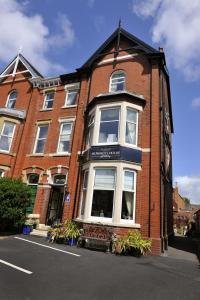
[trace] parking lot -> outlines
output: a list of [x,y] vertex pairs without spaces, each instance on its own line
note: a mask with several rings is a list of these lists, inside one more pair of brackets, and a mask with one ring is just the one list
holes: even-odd
[[28,236],[18,235],[0,239],[0,300],[31,300],[54,299],[58,300],[65,299],[84,299],[88,300],[103,299],[160,299],[168,299],[172,300],[181,299],[200,299],[200,269],[197,261],[193,260],[185,260],[168,257],[147,257],[141,258],[117,256],[100,252],[63,245],[49,244],[44,238],[40,238]]

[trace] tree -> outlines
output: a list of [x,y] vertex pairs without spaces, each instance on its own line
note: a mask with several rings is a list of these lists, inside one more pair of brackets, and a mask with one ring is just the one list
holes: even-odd
[[26,217],[26,208],[30,205],[31,201],[31,190],[29,186],[28,186],[19,179],[14,179],[3,177],[5,178],[0,178],[0,231],[6,231],[4,230],[13,231],[19,230],[25,221]]
[[190,199],[186,197],[183,197],[183,202],[184,200],[185,206],[191,205],[190,204]]

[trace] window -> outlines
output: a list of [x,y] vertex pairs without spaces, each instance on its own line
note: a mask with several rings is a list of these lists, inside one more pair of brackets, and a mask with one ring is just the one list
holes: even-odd
[[28,184],[33,185],[37,185],[39,181],[39,175],[34,173],[35,174],[28,174]]
[[14,123],[5,121],[4,123],[0,137],[0,150],[4,151],[9,152],[11,147],[13,137],[15,128],[15,124]]
[[44,125],[39,125],[38,128],[37,133],[35,146],[34,151],[34,153],[44,153],[44,149],[46,140],[47,139],[48,127],[50,125],[46,124],[42,124]]
[[68,90],[67,93],[66,97],[65,106],[71,106],[76,105],[77,91],[75,90]]
[[0,169],[0,178],[4,176],[4,170]]
[[126,120],[126,135],[125,139],[126,143],[133,144],[131,145],[136,145],[136,138],[137,120],[137,112],[134,110],[129,108],[127,109]]
[[113,203],[115,187],[115,169],[109,168],[96,168],[95,172],[95,176],[93,194],[92,205],[91,216],[97,217],[112,218],[113,208]]
[[60,174],[58,174],[54,176],[54,178],[53,183],[57,185],[64,185],[66,181],[66,175]]
[[89,117],[88,128],[86,139],[86,146],[88,147],[92,145],[93,136],[94,130],[94,123],[95,123],[94,119],[94,115],[90,115]]
[[71,136],[72,126],[72,122],[68,122],[70,123],[61,123],[59,139],[57,152],[59,153],[68,152],[69,152]]
[[122,195],[122,202],[121,219],[129,220],[133,220],[134,204],[135,185],[135,172],[133,171],[128,170],[124,170],[124,179]]
[[101,110],[100,127],[99,134],[99,138],[98,142],[101,143],[109,144],[116,143],[118,142],[119,128],[119,115],[120,109],[118,108],[110,108],[108,109],[103,109]]
[[7,108],[14,108],[15,106],[17,95],[17,91],[12,91],[8,96],[7,102],[6,105]]
[[43,109],[49,109],[53,107],[53,103],[55,94],[55,92],[50,92],[46,93],[44,101],[44,104]]
[[117,71],[113,73],[110,79],[110,92],[112,92],[121,91],[125,89],[125,73],[122,71]]
[[86,196],[87,192],[88,180],[88,171],[87,169],[84,173],[83,185],[82,198],[81,211],[81,215],[84,215],[85,209]]

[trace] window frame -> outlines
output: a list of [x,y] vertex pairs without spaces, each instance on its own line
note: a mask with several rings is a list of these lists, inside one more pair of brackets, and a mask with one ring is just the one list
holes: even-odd
[[[41,109],[46,110],[52,110],[53,108],[54,101],[55,97],[55,91],[49,91],[45,92],[45,95],[43,103],[43,108]],[[49,94],[53,94],[53,99],[47,100],[47,98]],[[49,103],[47,102],[52,102],[52,106],[50,107],[46,107],[46,103]]]
[[[36,173],[30,173],[26,175],[27,177],[27,184],[31,186],[34,186],[32,185],[37,186],[38,185],[40,177],[40,175]],[[33,175],[38,175],[38,182],[36,183],[31,183],[30,180],[30,176]]]
[[[133,193],[133,212],[132,210],[133,218],[131,219],[123,219],[122,217],[120,218],[120,222],[124,223],[128,223],[133,222],[135,223],[135,218],[136,202],[136,180],[137,174],[135,170],[127,168],[123,168],[123,176],[122,185],[121,202],[121,212],[122,214],[122,206],[123,196],[123,192],[129,192]],[[125,189],[125,172],[129,172],[134,174],[133,190],[129,189]],[[121,214],[119,215],[121,216]]]
[[[39,155],[44,154],[45,152],[45,146],[48,135],[49,126],[49,123],[43,123],[41,124],[37,124],[37,131],[35,141],[33,152],[34,154]],[[44,145],[43,152],[36,152],[37,144],[38,140],[39,140],[39,136],[40,128],[43,127],[46,126],[48,127],[47,130],[47,134],[45,138],[42,138],[44,141],[45,139]],[[40,139],[41,141],[41,137]]]
[[[10,152],[12,145],[15,132],[16,126],[17,125],[13,122],[9,122],[11,121],[4,120],[3,126],[0,134],[0,140],[2,136],[6,137],[11,140],[9,144],[9,148],[8,150],[4,150],[0,148],[0,152],[9,153],[10,153]],[[4,134],[3,136],[3,133],[6,123],[12,124],[13,126],[12,135],[10,138],[9,136]]]
[[0,168],[0,178],[3,178],[5,174],[5,170]]
[[[126,89],[126,74],[124,70],[117,70],[113,72],[110,77],[109,86],[109,92],[112,93],[118,92],[121,91],[125,91]],[[112,82],[114,78],[112,77],[116,74],[121,74],[119,73],[123,73],[124,77],[120,77],[120,78],[124,78],[123,84],[123,88],[122,90],[118,90],[114,91],[112,89],[112,85],[114,85],[114,83]]]
[[[125,124],[124,141],[124,144],[127,146],[137,147],[138,143],[138,131],[139,115],[139,111],[134,108],[131,107],[127,105],[126,107],[126,111]],[[137,125],[135,126],[136,130],[135,133],[136,137],[135,140],[135,144],[130,143],[126,142],[126,132],[127,124],[128,122],[132,124],[133,124]],[[135,112],[136,114],[136,123],[132,122],[131,122],[127,120],[128,110],[131,110]]]
[[[58,140],[57,149],[56,153],[59,154],[68,154],[70,153],[71,143],[70,145],[72,136],[73,128],[73,121],[71,120],[67,121],[66,119],[65,121],[61,121],[60,123],[59,136]],[[69,147],[68,151],[59,151],[59,147],[61,140],[61,134],[63,126],[64,125],[66,124],[70,124],[71,125],[70,138],[69,143]]]
[[[17,90],[13,90],[8,94],[6,103],[5,107],[9,109],[14,109],[15,107],[18,94]],[[14,102],[14,106],[12,107],[10,107],[8,106],[10,101]],[[14,99],[10,99],[10,96],[15,93],[16,93],[16,97]]]
[[[79,89],[74,88],[74,89],[72,88],[70,89],[66,89],[66,93],[64,107],[76,107],[77,105],[78,90]],[[68,100],[69,94],[73,94],[71,93],[76,93],[76,97],[75,104],[71,104],[69,105],[67,104]]]
[[[103,107],[99,109],[98,127],[97,146],[98,145],[115,145],[120,143],[120,136],[121,132],[120,128],[121,122],[121,107],[119,106],[111,106],[109,107]],[[104,143],[99,142],[100,132],[101,123],[102,123],[101,119],[102,111],[105,110],[115,110],[113,109],[118,109],[119,111],[119,120],[105,121],[103,121],[103,123],[107,123],[114,122],[118,121],[118,132],[117,141],[115,142],[102,142]]]
[[[83,176],[82,188],[81,199],[80,211],[79,215],[82,217],[84,216],[85,212],[86,203],[87,199],[88,181],[89,181],[89,169],[86,169],[85,171],[84,169]],[[87,181],[85,186],[86,177],[87,177]],[[84,191],[85,193],[85,199],[84,196]],[[84,208],[83,206],[84,203]],[[86,175],[87,173],[87,176]]]

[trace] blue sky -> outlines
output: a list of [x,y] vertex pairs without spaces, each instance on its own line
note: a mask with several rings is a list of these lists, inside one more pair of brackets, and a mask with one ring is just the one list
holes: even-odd
[[174,182],[178,182],[181,194],[190,198],[193,203],[200,203],[200,166],[199,151],[200,141],[199,137],[200,119],[200,25],[200,0],[178,0],[125,0],[121,1],[111,0],[29,0],[0,0],[0,22],[1,26],[0,37],[0,66],[1,70],[10,62],[17,53],[18,49],[22,46],[22,54],[30,60],[35,67],[45,75],[52,76],[73,71],[84,63],[88,58],[105,40],[116,29],[120,16],[122,20],[122,27],[154,47],[164,47],[171,81],[171,91],[175,132],[173,138],[173,168]]

